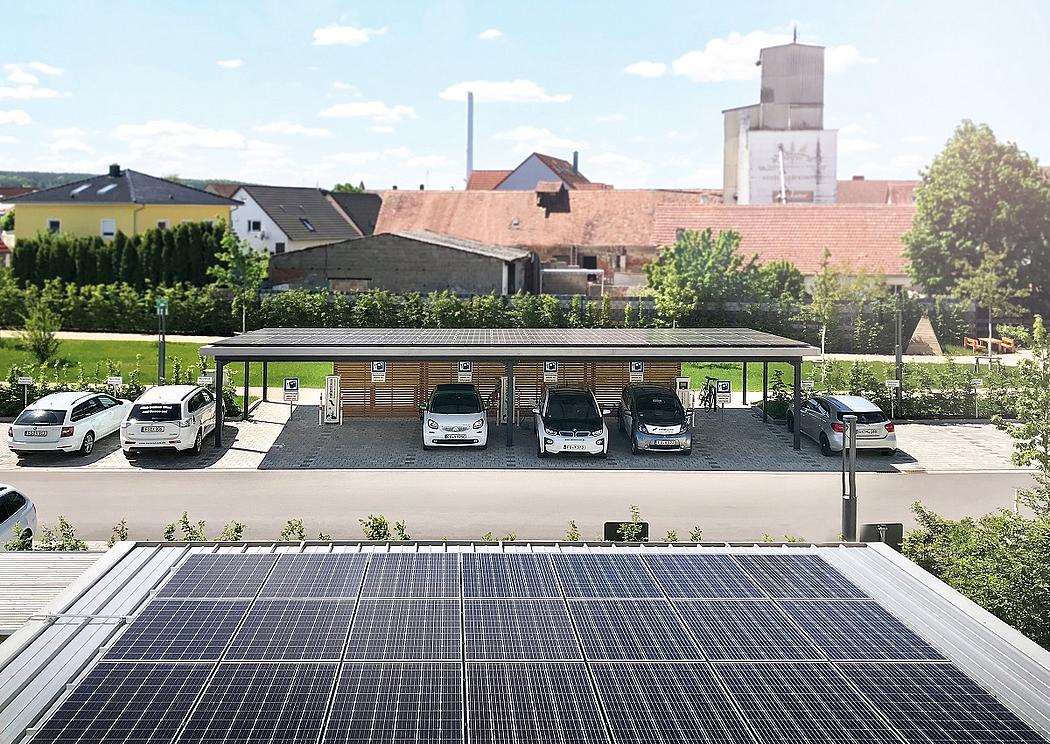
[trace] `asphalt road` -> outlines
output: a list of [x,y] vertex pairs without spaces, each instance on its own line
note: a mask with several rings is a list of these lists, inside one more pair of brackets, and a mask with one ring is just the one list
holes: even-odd
[[[702,527],[704,540],[758,540],[765,532],[778,538],[788,535],[819,542],[839,539],[841,515],[840,476],[835,473],[448,470],[135,472],[39,470],[4,473],[2,477],[35,500],[42,524],[53,524],[63,514],[86,540],[105,540],[115,522],[127,518],[132,539],[159,539],[164,525],[186,510],[194,521],[204,519],[212,536],[230,519],[245,522],[248,539],[276,539],[288,518],[302,518],[311,536],[321,531],[346,540],[362,537],[358,518],[381,513],[391,521],[405,518],[411,537],[422,539],[477,539],[490,530],[498,537],[513,532],[520,539],[563,539],[569,519],[577,521],[584,539],[597,539],[604,521],[627,519],[629,504],[638,504],[654,538],[673,528],[685,540],[694,524]],[[859,522],[913,522],[909,506],[917,500],[947,517],[957,518],[1012,507],[1015,490],[1031,483],[1029,475],[1019,472],[958,473],[858,474]]]

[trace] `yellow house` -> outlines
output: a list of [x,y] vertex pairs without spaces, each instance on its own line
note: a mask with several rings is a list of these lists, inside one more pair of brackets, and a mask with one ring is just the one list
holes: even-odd
[[15,238],[30,237],[39,233],[65,233],[77,236],[97,236],[111,240],[119,230],[130,237],[153,228],[165,228],[184,222],[231,221],[231,209],[241,203],[222,196],[128,169],[122,169],[114,163],[106,174],[8,199],[16,207]]

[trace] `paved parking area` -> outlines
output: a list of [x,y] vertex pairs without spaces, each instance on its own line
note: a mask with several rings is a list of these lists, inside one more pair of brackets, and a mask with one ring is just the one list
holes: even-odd
[[[224,430],[224,447],[217,449],[208,444],[199,458],[163,453],[141,455],[129,462],[121,453],[116,435],[99,442],[90,458],[61,455],[39,455],[19,460],[4,447],[0,452],[0,470],[18,468],[63,468],[172,470],[214,469],[219,470],[386,469],[409,468],[440,469],[478,469],[712,471],[828,472],[840,470],[840,457],[822,457],[816,444],[804,437],[801,451],[791,449],[791,435],[781,423],[765,423],[749,408],[701,414],[694,430],[694,450],[690,457],[667,453],[631,455],[626,437],[617,433],[612,420],[611,450],[606,460],[583,457],[537,458],[531,418],[515,431],[515,447],[506,448],[503,428],[493,426],[488,450],[458,449],[422,450],[417,419],[347,419],[343,426],[318,427],[315,407],[301,406],[290,419],[288,406],[272,403],[257,406],[250,422],[228,422]],[[904,424],[896,425],[901,449],[893,456],[862,452],[858,459],[859,470],[869,472],[1010,470],[1011,439],[988,424]]]

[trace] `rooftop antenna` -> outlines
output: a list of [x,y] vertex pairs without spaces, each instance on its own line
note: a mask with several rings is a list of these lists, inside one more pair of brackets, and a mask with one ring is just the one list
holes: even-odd
[[797,30],[797,25],[796,23],[793,27],[793,38],[792,43],[797,43],[797,37],[798,39]]

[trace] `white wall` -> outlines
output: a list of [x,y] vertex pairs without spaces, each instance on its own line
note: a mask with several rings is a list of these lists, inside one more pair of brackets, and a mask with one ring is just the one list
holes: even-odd
[[534,190],[537,184],[542,181],[561,181],[560,177],[556,174],[536,156],[532,155],[524,162],[499,185],[497,189],[502,191],[513,190]]
[[780,177],[779,152],[783,147],[785,179],[788,192],[812,192],[812,203],[834,203],[836,199],[837,177],[837,130],[749,130],[741,140],[743,144],[738,164],[740,175],[738,204],[773,204],[775,194],[781,189]]
[[[251,248],[273,254],[275,242],[285,242],[286,250],[292,250],[290,242],[278,226],[242,187],[234,194],[233,198],[244,203],[232,210],[232,225],[237,236],[241,239],[246,240]],[[248,232],[249,221],[259,220],[262,228],[260,232]],[[263,239],[262,234],[267,235]]]

